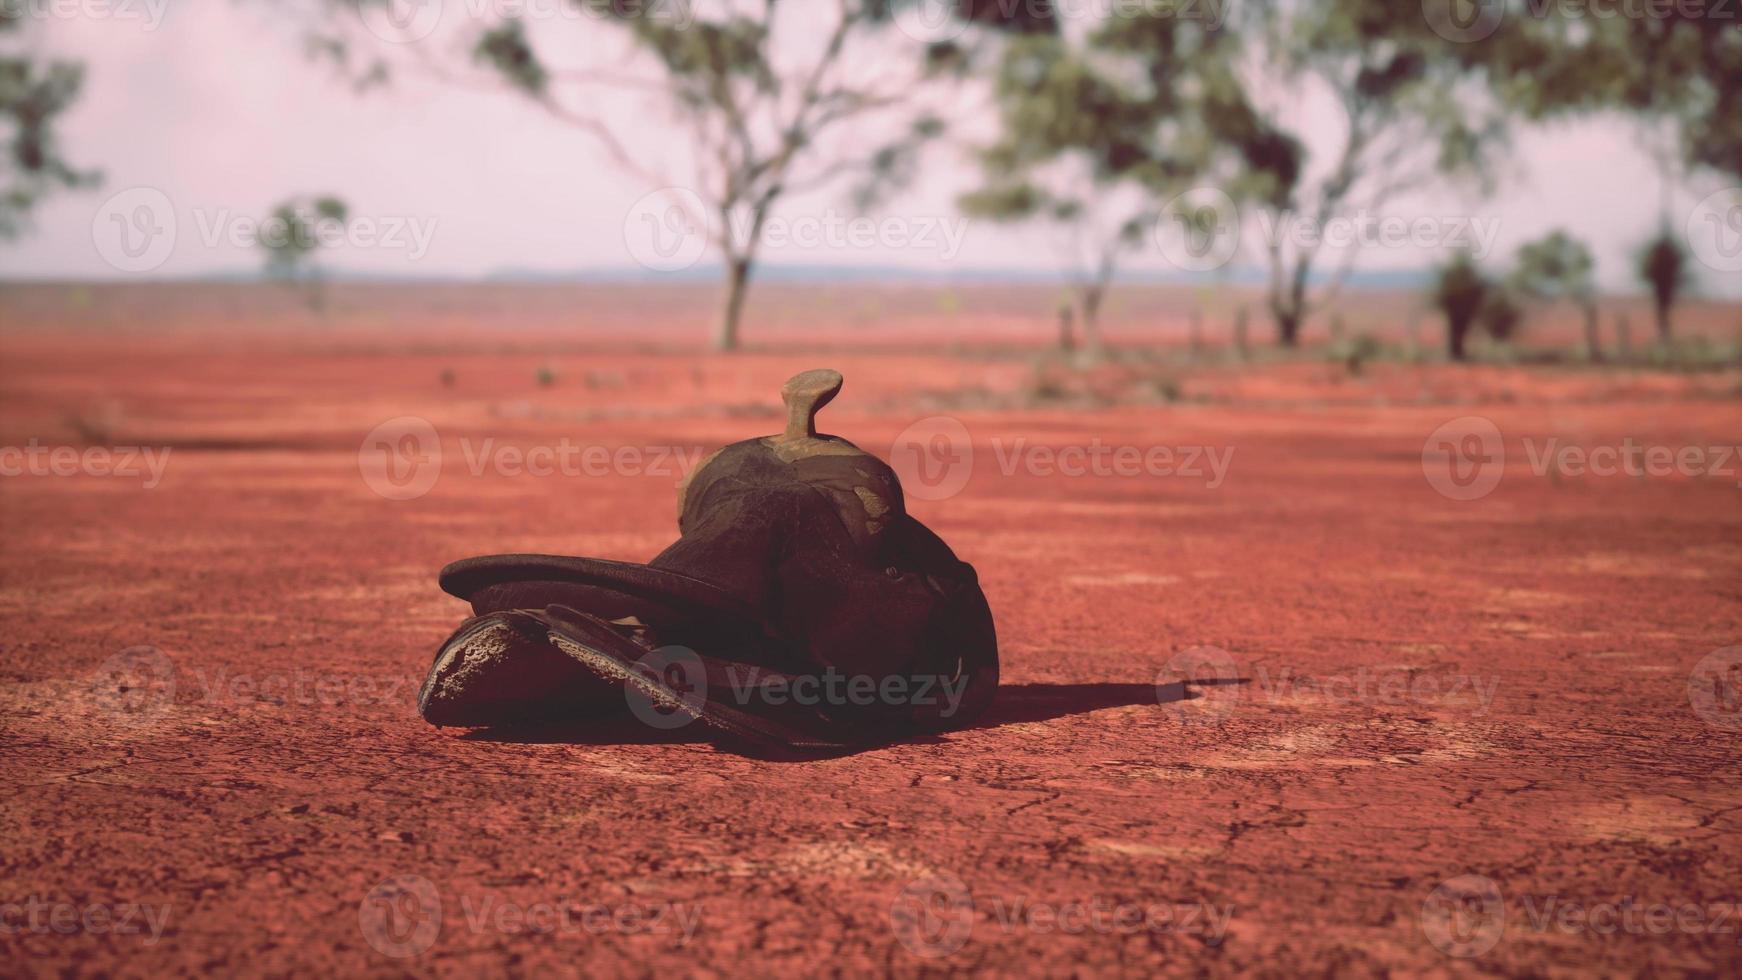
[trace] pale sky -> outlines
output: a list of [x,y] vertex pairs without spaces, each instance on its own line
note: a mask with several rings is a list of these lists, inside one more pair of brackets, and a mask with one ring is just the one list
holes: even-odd
[[[358,96],[302,55],[296,30],[270,0],[186,0],[167,10],[136,0],[3,0],[39,4],[32,47],[87,63],[87,92],[61,125],[62,146],[72,162],[102,169],[106,181],[100,190],[57,195],[37,211],[35,234],[0,248],[0,276],[140,279],[258,269],[261,259],[235,231],[294,193],[332,193],[348,201],[355,215],[375,221],[379,242],[343,242],[326,261],[335,268],[391,274],[477,276],[508,268],[556,271],[637,269],[633,206],[656,186],[613,165],[596,143],[506,93],[420,78]],[[1604,285],[1632,289],[1631,254],[1656,225],[1660,181],[1628,125],[1603,119],[1519,132],[1502,188],[1488,201],[1447,192],[1399,203],[1386,214],[1472,219],[1493,232],[1491,261],[1502,262],[1520,243],[1563,225],[1593,245]],[[951,202],[972,184],[975,170],[960,158],[939,150],[914,185],[875,214],[905,224],[872,240],[830,241],[828,228],[855,215],[844,187],[792,199],[779,211],[798,240],[766,250],[765,261],[789,265],[1048,270],[1056,266],[1055,239],[1045,231],[971,222],[962,226]],[[177,231],[173,249],[139,273],[118,269],[97,246],[113,194],[152,187],[173,207]],[[635,130],[626,139],[640,158],[655,164],[683,158],[683,138],[654,114],[634,112]],[[1444,258],[1443,250],[1406,245],[1363,249],[1357,269],[1418,269]],[[1169,272],[1170,264],[1153,246],[1127,262],[1135,270]],[[1678,221],[1720,183],[1708,181],[1676,199]],[[1724,292],[1742,277],[1701,269],[1705,291]],[[103,1],[121,5],[110,17],[88,13]],[[60,3],[71,17],[40,6]]]

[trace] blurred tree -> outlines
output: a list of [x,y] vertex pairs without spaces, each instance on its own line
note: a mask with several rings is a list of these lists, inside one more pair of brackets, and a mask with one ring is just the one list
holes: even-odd
[[1488,286],[1486,296],[1478,315],[1479,324],[1486,335],[1498,342],[1509,343],[1517,333],[1519,327],[1522,323],[1524,312],[1515,288],[1508,284],[1491,282]]
[[[532,17],[511,15],[480,25],[471,24],[470,62],[491,74],[503,87],[594,138],[618,166],[658,187],[682,186],[700,199],[703,214],[685,213],[686,234],[703,233],[724,255],[726,286],[714,343],[721,351],[737,348],[744,302],[769,214],[785,197],[846,180],[854,181],[855,203],[866,209],[911,174],[922,146],[943,131],[942,117],[924,103],[941,93],[921,83],[960,75],[970,63],[962,45],[948,39],[923,45],[896,29],[895,17],[921,0],[835,0],[797,4],[766,0],[724,0],[706,5],[615,0],[559,0],[558,7],[572,16],[538,18],[541,24],[582,21],[588,33],[605,26],[627,41],[640,76],[600,67],[598,34],[580,38],[580,49],[595,55],[585,67],[558,66],[528,33]],[[612,95],[652,95],[682,127],[693,154],[693,179],[672,181],[630,144],[633,133],[651,128],[644,119],[626,123],[602,110]],[[362,88],[383,83],[394,70],[378,48],[370,55],[356,43],[355,18],[330,18],[310,36],[310,50],[344,68]],[[986,26],[1008,26],[1019,34],[1052,30],[1050,12],[1025,3],[958,1],[947,13]],[[321,0],[328,10],[364,17],[379,32],[401,21],[381,15],[395,0]],[[433,60],[425,44],[405,44],[425,56],[416,64],[428,68]],[[687,213],[695,209],[675,194],[671,205]]]
[[[1581,8],[1566,9],[1534,0],[1498,0],[1483,4],[1494,26],[1491,32],[1462,46],[1468,59],[1491,67],[1496,89],[1512,105],[1537,118],[1573,113],[1619,109],[1634,114],[1652,130],[1666,126],[1684,164],[1742,178],[1742,31],[1725,3],[1655,3],[1606,14]],[[1450,4],[1458,0],[1423,0],[1430,4]]]
[[1592,359],[1600,361],[1603,357],[1599,327],[1599,313],[1593,276],[1594,261],[1588,247],[1558,228],[1542,239],[1524,245],[1520,248],[1512,278],[1519,292],[1529,299],[1545,302],[1568,300],[1578,305],[1583,316],[1586,345]]
[[326,301],[324,278],[316,259],[318,251],[337,230],[342,230],[349,217],[349,208],[341,199],[328,195],[291,198],[278,205],[262,223],[256,242],[265,254],[266,275],[301,289],[311,309],[318,313],[325,311]]
[[63,159],[53,128],[57,120],[77,99],[83,86],[83,65],[60,60],[43,60],[15,47],[25,29],[26,10],[17,4],[0,4],[0,85],[0,211],[0,240],[17,238],[27,230],[31,211],[43,197],[57,189],[76,189],[94,186],[100,182],[99,174],[74,168]]
[[[1007,44],[995,71],[994,91],[1002,124],[998,140],[978,151],[984,185],[960,199],[966,214],[998,221],[1041,221],[1057,229],[1068,264],[1073,306],[1090,356],[1103,352],[1098,316],[1122,254],[1139,247],[1167,201],[1202,179],[1215,161],[1218,145],[1206,116],[1212,77],[1226,72],[1231,46],[1219,31],[1169,12],[1112,18],[1082,37],[1029,36]],[[1071,348],[1071,338],[1061,337],[1061,347]]]
[[1447,324],[1448,354],[1452,360],[1461,361],[1466,358],[1466,340],[1471,328],[1477,321],[1489,299],[1491,285],[1468,252],[1460,251],[1437,271],[1432,293],[1434,305],[1445,315]]
[[1508,0],[1503,6],[1490,5],[1494,28],[1487,36],[1465,46],[1471,59],[1484,61],[1495,72],[1496,90],[1510,104],[1535,119],[1604,111],[1620,111],[1634,116],[1662,174],[1660,217],[1663,228],[1640,256],[1639,274],[1652,291],[1660,339],[1669,340],[1673,305],[1689,279],[1686,244],[1670,233],[1673,190],[1692,171],[1706,171],[1734,180],[1742,177],[1742,31],[1724,3],[1660,3],[1614,16],[1583,9],[1567,10],[1526,0]]
[[1640,278],[1650,289],[1660,342],[1667,344],[1672,338],[1672,308],[1689,281],[1688,255],[1685,243],[1665,225],[1648,243],[1639,256],[1638,273]]
[[[1487,179],[1493,154],[1504,143],[1506,112],[1487,92],[1487,67],[1461,46],[1434,32],[1420,5],[1374,0],[1262,0],[1249,7],[1248,36],[1263,44],[1258,56],[1247,60],[1253,74],[1246,91],[1281,100],[1260,111],[1226,113],[1220,123],[1225,136],[1241,148],[1247,166],[1242,195],[1265,212],[1270,232],[1265,245],[1270,270],[1269,305],[1282,345],[1296,346],[1302,324],[1311,313],[1333,302],[1358,252],[1348,248],[1316,297],[1309,294],[1325,237],[1319,235],[1290,236],[1286,231],[1300,220],[1315,230],[1356,213],[1380,211],[1389,200],[1441,177]],[[1313,87],[1328,93],[1341,116],[1329,168],[1308,168],[1307,134],[1290,129],[1300,115],[1287,99]]]

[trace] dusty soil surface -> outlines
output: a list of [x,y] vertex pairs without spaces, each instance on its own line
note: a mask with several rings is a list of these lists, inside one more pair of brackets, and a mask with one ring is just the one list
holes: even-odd
[[[506,317],[430,341],[374,323],[246,332],[187,322],[0,331],[0,446],[40,454],[0,456],[0,667],[0,944],[8,973],[444,974],[1026,971],[1197,974],[1732,974],[1742,969],[1742,460],[1739,374],[1369,364],[1359,373],[1319,359],[1244,368],[1219,355],[1069,372],[1031,353],[769,352],[710,358],[629,338],[539,348]],[[887,457],[952,418],[968,436],[909,477],[910,508],[977,566],[998,620],[1006,685],[990,716],[972,730],[831,759],[768,762],[719,750],[694,727],[664,733],[609,717],[517,732],[437,731],[417,718],[412,697],[436,646],[466,611],[434,586],[436,568],[466,554],[527,550],[645,560],[671,540],[681,468],[721,443],[777,430],[775,390],[789,373],[824,363],[849,379],[823,426]],[[1603,476],[1559,453],[1631,446],[1702,451],[1701,465]],[[1445,460],[1430,434],[1469,416],[1491,421],[1500,442]],[[526,473],[524,461],[566,445],[611,451],[608,465]],[[406,444],[407,416],[429,422],[440,445]]]

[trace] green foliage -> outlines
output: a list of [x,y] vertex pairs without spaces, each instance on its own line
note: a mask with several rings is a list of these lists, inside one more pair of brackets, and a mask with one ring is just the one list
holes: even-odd
[[[0,149],[0,241],[19,237],[28,227],[30,213],[43,198],[57,190],[73,190],[94,186],[101,181],[96,173],[75,168],[63,159],[54,128],[57,121],[78,97],[84,84],[84,66],[70,62],[41,60],[26,52],[0,51]],[[21,31],[24,25],[21,17],[0,11],[0,39]]]
[[[1242,109],[1237,102],[1216,116],[1222,137],[1239,147],[1246,169],[1231,191],[1282,218],[1297,209],[1319,225],[1360,208],[1379,208],[1395,195],[1437,180],[1453,179],[1485,186],[1491,181],[1493,163],[1506,143],[1506,111],[1483,87],[1489,73],[1468,45],[1455,44],[1433,32],[1420,4],[1372,0],[1262,0],[1239,8],[1246,14],[1238,29],[1253,49],[1246,60],[1263,76],[1253,90],[1283,99],[1279,106]],[[1295,245],[1278,243],[1265,252],[1272,270],[1268,304],[1285,347],[1295,345],[1304,319],[1331,300],[1348,266],[1334,272],[1317,296],[1309,295],[1323,240]],[[1307,89],[1328,93],[1341,113],[1340,142],[1325,166],[1307,168],[1305,132],[1298,132],[1289,97]]]
[[1351,338],[1332,345],[1331,356],[1342,363],[1350,376],[1359,376],[1363,374],[1365,365],[1381,356],[1384,352],[1384,347],[1368,333],[1360,333]]
[[541,97],[545,94],[549,80],[548,72],[537,59],[526,37],[522,21],[510,19],[486,31],[478,38],[473,51],[474,61],[493,67],[511,88],[535,97]]
[[[701,196],[711,214],[690,216],[713,228],[728,271],[716,346],[735,347],[740,313],[765,217],[786,195],[846,182],[858,207],[869,209],[914,176],[923,147],[944,135],[944,123],[919,104],[937,88],[923,83],[964,77],[979,62],[980,40],[1051,35],[1058,27],[1052,4],[998,0],[956,0],[950,12],[975,28],[961,39],[920,44],[895,29],[895,16],[923,0],[838,0],[831,2],[664,4],[641,0],[562,0],[599,28],[628,38],[643,57],[627,71],[552,68],[541,58],[520,5],[480,29],[468,47],[469,59],[511,90],[594,137],[618,166],[656,186],[681,185]],[[309,55],[331,63],[362,88],[386,82],[392,47],[369,43],[357,21],[376,22],[387,0],[304,0],[334,15],[306,39]],[[662,97],[690,141],[697,172],[688,179],[667,174],[645,153],[635,152],[613,121],[591,111],[603,98],[623,89]],[[398,52],[415,52],[420,68],[444,68],[405,40]],[[873,63],[883,70],[874,77],[848,68]],[[745,241],[727,233],[734,226],[751,230]],[[798,28],[810,32],[803,45],[791,43]],[[808,63],[795,63],[794,50],[805,50]]]
[[1650,122],[1673,120],[1685,163],[1742,177],[1742,35],[1733,16],[1723,16],[1719,4],[1654,4],[1650,16],[1568,17],[1553,11],[1535,13],[1529,0],[1514,0],[1493,37],[1463,47],[1492,69],[1496,89],[1511,105],[1535,118],[1608,110],[1628,111]]
[[315,195],[290,198],[276,206],[262,224],[256,244],[265,252],[267,273],[276,279],[295,279],[314,275],[314,258],[322,244],[322,237],[328,226],[342,227],[348,220],[349,208],[343,201],[331,195]]
[[1522,245],[1518,253],[1512,282],[1528,298],[1550,301],[1568,299],[1583,304],[1590,302],[1594,294],[1594,260],[1588,247],[1558,228],[1542,239]]
[[992,80],[1001,124],[999,138],[978,152],[984,184],[959,200],[968,215],[1003,221],[1035,220],[1061,227],[1076,251],[1075,302],[1091,354],[1098,348],[1097,316],[1120,254],[1141,244],[1146,229],[1160,215],[1160,205],[1200,181],[1230,177],[1239,152],[1219,137],[1214,113],[1244,102],[1230,65],[1236,49],[1229,36],[1159,8],[1141,16],[1111,18],[1082,38],[1036,33],[1006,41]]
[[1389,155],[1392,166],[1407,165],[1410,169],[1394,175],[1408,182],[1432,174],[1488,181],[1493,160],[1506,143],[1506,112],[1483,92],[1490,72],[1469,45],[1452,43],[1432,31],[1420,5],[1374,0],[1287,0],[1256,5],[1257,22],[1284,80],[1296,82],[1313,79],[1326,85],[1341,103],[1351,128],[1345,159],[1356,165],[1346,171],[1341,167],[1328,179],[1333,190],[1345,182],[1352,186],[1378,169],[1370,165]]

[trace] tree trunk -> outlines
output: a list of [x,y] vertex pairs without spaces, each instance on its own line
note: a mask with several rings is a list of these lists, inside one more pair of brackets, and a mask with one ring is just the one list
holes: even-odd
[[1584,304],[1584,323],[1587,347],[1591,360],[1595,362],[1601,362],[1605,360],[1603,352],[1600,334],[1599,313],[1596,302],[1592,301]]
[[1459,320],[1448,318],[1448,352],[1451,360],[1460,362],[1466,359],[1465,341],[1474,320],[1468,319]]
[[1099,312],[1105,295],[1106,287],[1102,282],[1079,287],[1078,301],[1085,351],[1091,358],[1098,359],[1105,353],[1099,327]]
[[1306,281],[1307,267],[1304,260],[1296,263],[1293,275],[1284,292],[1284,284],[1279,280],[1273,283],[1270,305],[1278,330],[1279,345],[1286,348],[1298,348],[1300,332],[1306,311]]
[[1655,306],[1656,324],[1660,342],[1667,345],[1671,341],[1672,331],[1671,311],[1674,300],[1660,295],[1656,299]]
[[739,328],[753,261],[747,256],[729,256],[727,262],[726,296],[714,340],[714,349],[721,352],[737,350],[739,344]]
[[1623,360],[1631,359],[1632,347],[1631,321],[1627,314],[1623,313],[1617,317],[1616,328],[1620,353]]
[[1073,352],[1076,346],[1074,324],[1074,311],[1070,303],[1061,303],[1058,311],[1059,325],[1058,345],[1060,350],[1065,353]]
[[1249,320],[1249,314],[1246,306],[1242,305],[1237,310],[1234,323],[1234,342],[1239,356],[1243,361],[1249,357],[1249,340],[1248,336]]
[[1301,318],[1298,310],[1279,307],[1273,307],[1273,314],[1278,330],[1278,341],[1281,347],[1294,348],[1298,346]]

